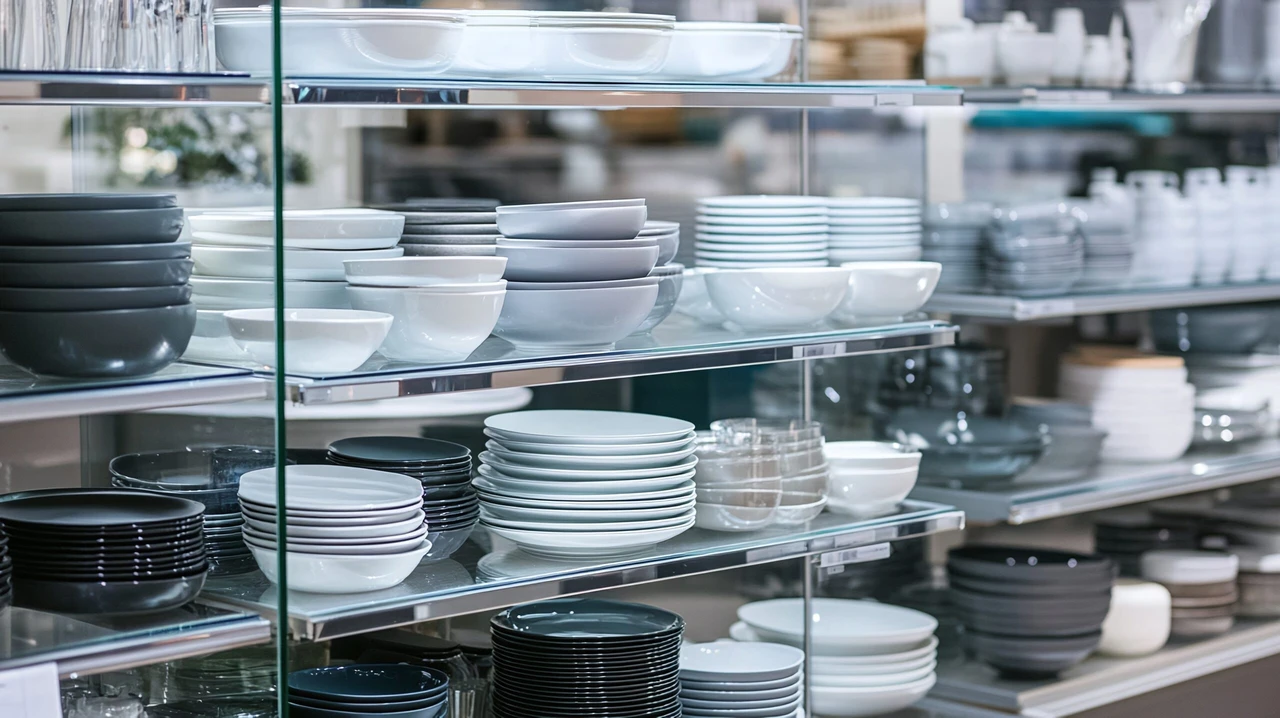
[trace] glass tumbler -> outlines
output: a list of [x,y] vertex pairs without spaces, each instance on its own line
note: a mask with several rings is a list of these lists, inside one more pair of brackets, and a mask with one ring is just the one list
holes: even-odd
[[0,62],[5,70],[47,71],[61,69],[61,30],[57,0],[0,0]]

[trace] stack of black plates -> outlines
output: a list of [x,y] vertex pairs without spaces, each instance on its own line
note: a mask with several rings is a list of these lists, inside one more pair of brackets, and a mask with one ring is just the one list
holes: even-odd
[[494,718],[676,718],[681,715],[679,661],[684,621],[679,615],[648,606],[595,599],[558,599],[513,607],[495,616],[490,625],[493,639],[492,710]]
[[9,538],[0,530],[0,607],[6,607],[12,603],[12,589],[11,578],[13,571],[13,563],[9,555]]
[[432,547],[424,559],[428,562],[447,558],[466,542],[479,518],[479,500],[472,486],[472,461],[470,448],[455,443],[416,437],[361,437],[335,441],[329,447],[327,459],[331,464],[399,473],[419,479],[425,488],[423,509]]
[[1121,576],[1142,577],[1141,558],[1144,553],[1157,550],[1196,550],[1199,546],[1198,532],[1190,527],[1149,523],[1118,522],[1102,522],[1094,525],[1095,552],[1112,558],[1119,567]]
[[395,664],[359,664],[311,669],[293,672],[288,676],[290,714],[299,718],[354,718],[364,715],[401,718],[443,718],[449,714],[449,679],[446,674],[433,668]]
[[12,494],[0,503],[0,526],[9,537],[8,552],[13,564],[12,583],[14,605],[46,611],[83,615],[148,613],[179,607],[194,599],[204,585],[207,569],[203,532],[203,505],[195,501],[147,492],[103,489],[62,489]]

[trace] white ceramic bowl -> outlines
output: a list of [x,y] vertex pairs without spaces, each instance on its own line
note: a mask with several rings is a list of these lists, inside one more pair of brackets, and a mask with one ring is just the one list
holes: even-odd
[[813,711],[818,715],[834,718],[857,718],[887,714],[906,708],[922,699],[936,682],[936,675],[930,675],[916,682],[884,687],[840,687],[812,686]]
[[[385,589],[400,584],[411,574],[431,548],[431,542],[425,540],[416,548],[405,553],[372,556],[368,555],[333,555],[287,552],[286,565],[289,589],[301,592],[329,594],[358,593]],[[277,583],[277,551],[248,545],[262,573],[273,583]]]
[[630,508],[623,501],[621,506],[611,509],[580,508],[566,502],[556,508],[535,508],[509,505],[487,500],[482,503],[485,516],[507,522],[526,522],[550,524],[572,524],[595,530],[606,528],[603,524],[631,522],[665,521],[667,526],[676,518],[687,520],[689,512],[694,509],[694,501],[690,500],[672,506],[652,508]]
[[691,518],[679,525],[655,529],[603,531],[545,531],[516,529],[490,525],[482,521],[482,525],[492,533],[507,539],[534,555],[572,558],[601,558],[631,555],[650,549],[657,544],[679,535],[693,526],[695,520]]
[[827,510],[833,513],[865,518],[893,513],[914,487],[918,478],[918,458],[917,465],[905,468],[884,470],[864,469],[859,466],[851,466],[838,461],[829,464],[828,471],[829,477]]
[[756,683],[775,681],[791,681],[802,672],[805,656],[802,650],[789,646],[766,643],[715,642],[700,644],[686,644],[681,647],[680,664],[680,679],[708,682]]
[[869,674],[862,675],[854,674],[841,675],[823,674],[814,674],[812,678],[814,687],[888,687],[917,682],[932,675],[936,669],[937,661],[933,660],[919,667],[910,670],[893,673]]
[[[402,509],[414,512],[421,508],[422,498],[420,482],[403,474],[351,467],[330,465],[291,464],[285,467],[287,512],[302,511],[323,512],[327,515],[349,515],[355,512],[381,512],[402,521]],[[241,477],[238,492],[239,498],[272,511],[277,501],[277,473],[274,467],[247,472]]]
[[[275,254],[273,250],[264,248],[192,245],[192,255],[196,274],[216,277],[262,279],[272,279],[275,274]],[[284,249],[284,276],[285,280],[345,281],[343,262],[347,260],[402,257],[405,253],[401,247],[379,250],[345,250],[317,251]]]
[[1200,551],[1156,550],[1143,553],[1141,561],[1143,579],[1164,584],[1203,584],[1227,582],[1237,580],[1239,561],[1235,555]]
[[659,519],[644,519],[629,517],[615,521],[599,520],[585,521],[578,517],[568,518],[500,518],[489,511],[487,504],[481,504],[481,521],[488,527],[530,531],[566,533],[620,531],[643,531],[668,529],[690,523],[694,517],[694,511],[692,505],[675,516]]
[[936,666],[937,658],[936,650],[928,649],[918,658],[910,660],[891,660],[893,655],[872,656],[873,662],[864,662],[869,657],[854,657],[865,659],[862,664],[839,663],[840,659],[832,657],[815,657],[812,666],[814,679],[825,678],[842,678],[848,676],[877,676],[899,674],[918,670],[928,666]]
[[1122,657],[1135,657],[1151,654],[1163,647],[1170,637],[1172,602],[1171,595],[1165,587],[1157,583],[1120,578],[1112,588],[1110,610],[1102,626],[1102,638],[1097,650],[1104,655]]
[[[813,622],[822,626],[812,637],[813,655],[832,656],[850,656],[901,652],[915,648],[932,636],[937,627],[937,620],[919,611],[875,602],[827,598],[817,598],[812,601]],[[797,646],[803,645],[805,619],[803,601],[799,599],[776,599],[746,604],[738,609],[738,617],[755,631],[762,639]]]
[[536,282],[589,281],[627,279],[647,276],[657,263],[660,250],[656,242],[644,247],[602,248],[587,247],[577,248],[514,246],[500,238],[497,247],[497,255],[509,259],[505,277],[510,280]]
[[[190,281],[193,292],[193,303],[202,308],[219,309],[264,308],[275,306],[275,283],[270,280],[191,276]],[[285,292],[285,306],[291,308],[350,309],[344,282],[286,280],[284,284]]]
[[574,240],[595,240],[632,239],[637,237],[647,218],[647,208],[642,204],[615,206],[581,206],[562,208],[539,206],[501,206],[497,209],[499,230],[504,237],[531,239]]
[[834,471],[837,467],[849,470],[876,471],[917,468],[921,460],[921,453],[891,442],[861,441],[844,441],[840,442],[824,442],[823,452],[829,467]]
[[667,265],[673,261],[678,253],[680,245],[680,234],[678,229],[665,234],[657,235],[653,237],[658,242],[659,248],[659,256],[657,262],[658,266]]
[[717,310],[738,326],[751,329],[780,329],[810,326],[826,318],[840,303],[848,289],[850,270],[832,267],[828,268],[788,268],[718,271],[705,276],[708,293]]
[[198,310],[194,333],[183,356],[189,360],[220,362],[224,361],[237,362],[252,361],[250,357],[233,338],[225,319],[225,311]]
[[833,321],[846,324],[854,324],[878,321],[895,321],[922,308],[935,290],[942,272],[941,264],[933,262],[855,262],[841,265],[850,270],[848,293],[832,316]]
[[659,289],[657,279],[650,285],[589,289],[509,291],[501,315],[492,333],[518,346],[534,348],[608,347],[637,330],[655,306]]
[[[508,439],[526,442],[535,442],[556,447],[563,445],[633,445],[647,447],[658,442],[687,441],[694,438],[695,425],[685,420],[659,415],[630,412],[590,410],[532,410],[509,412],[490,416],[484,420],[485,434],[504,442]],[[643,453],[639,450],[631,453]]]
[[[730,708],[740,705],[747,707],[763,701],[777,702],[784,698],[791,699],[798,697],[803,690],[798,681],[794,684],[780,688],[753,691],[749,690],[705,690],[689,687],[690,682],[682,680],[681,698],[696,701],[700,704],[705,702]],[[700,685],[700,682],[693,682],[694,685]],[[723,704],[735,704],[730,707]]]
[[[324,309],[284,309],[286,371],[319,374],[352,372],[370,358],[386,337],[393,323],[393,315],[377,312]],[[230,311],[224,315],[233,338],[259,364],[274,368],[276,361],[275,309],[247,309]]]
[[344,262],[345,279],[349,284],[359,286],[402,287],[415,287],[496,282],[502,278],[508,262],[504,257],[399,257],[401,258],[366,260],[349,260]]
[[710,22],[681,22],[676,24],[676,30],[668,56],[659,74],[665,79],[696,79],[700,80],[731,79],[743,81],[764,80],[786,69],[801,35],[798,26],[758,23]]
[[[501,313],[506,295],[505,279],[494,283],[470,285],[439,285],[432,287],[368,287],[352,286],[348,289],[353,308],[394,316],[394,321],[378,352],[389,358],[409,362],[430,362],[464,360],[489,337]],[[474,292],[467,287],[478,287]]]

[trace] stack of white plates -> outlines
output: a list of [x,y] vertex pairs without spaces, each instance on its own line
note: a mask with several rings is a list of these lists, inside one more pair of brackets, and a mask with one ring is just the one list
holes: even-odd
[[794,647],[769,643],[746,643],[716,642],[703,644],[687,644],[682,647],[680,657],[680,694],[684,716],[704,716],[718,718],[726,716],[749,716],[753,718],[793,718],[800,715],[803,701],[803,675],[804,651]]
[[398,204],[382,205],[378,208],[393,211],[405,217],[404,229],[400,244],[407,256],[493,256],[498,236],[496,208],[499,202],[491,199],[459,198],[455,199],[421,199]]
[[242,475],[238,494],[244,519],[243,538],[265,576],[273,582],[277,581],[278,522],[282,517],[286,523],[288,587],[292,590],[317,593],[349,593],[380,590],[397,585],[411,573],[431,548],[424,519],[422,483],[418,479],[395,473],[332,465],[291,465],[286,467],[286,491],[283,511],[278,506],[276,467],[252,471]]
[[828,226],[826,204],[823,198],[809,197],[760,195],[705,198],[699,201],[696,231],[696,257],[698,266],[733,268],[747,268],[767,266],[827,266]]
[[827,198],[830,229],[829,252],[832,263],[863,261],[915,261],[921,259],[923,230],[920,200],[908,198],[882,197],[862,197],[858,198]]
[[597,558],[639,553],[690,528],[695,521],[694,426],[686,421],[653,415],[600,411],[554,410],[499,414],[486,419],[487,450],[481,454],[480,478],[473,483],[481,497],[481,525],[530,552],[542,556]]
[[[812,600],[813,624],[811,650],[813,709],[817,715],[845,718],[886,714],[906,708],[923,698],[936,682],[937,619],[919,611],[870,601],[818,598]],[[776,642],[796,647],[803,646],[805,617],[802,598],[761,601],[745,605],[738,609],[739,622],[730,629],[735,640]]]

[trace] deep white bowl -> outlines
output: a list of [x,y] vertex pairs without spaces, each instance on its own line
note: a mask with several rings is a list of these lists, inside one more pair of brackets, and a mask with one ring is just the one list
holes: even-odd
[[400,287],[417,287],[495,282],[502,278],[508,262],[504,257],[465,257],[404,257],[388,259],[362,260],[349,260],[344,262],[346,281],[350,284],[360,286]]
[[[386,357],[400,361],[417,362],[455,361],[465,359],[488,338],[497,322],[507,295],[504,280],[483,285],[440,285],[433,287],[366,287],[352,286],[348,289],[352,304],[357,309],[388,314],[396,318],[379,350]],[[467,290],[468,286],[487,287],[491,289],[475,291]]]
[[482,522],[483,526],[492,533],[512,541],[525,550],[536,555],[573,558],[599,558],[632,555],[649,549],[692,528],[694,522],[692,518],[679,525],[656,529],[601,531],[545,531],[516,529],[490,525]]
[[782,329],[810,326],[825,319],[838,306],[848,290],[850,269],[830,267],[826,268],[773,268],[742,270],[722,270],[705,275],[706,286],[713,305],[730,321],[747,329]]
[[844,324],[864,324],[879,321],[896,321],[907,315],[920,310],[934,292],[942,272],[942,265],[935,262],[854,262],[840,265],[851,270],[849,292],[831,317],[833,321]]
[[[431,541],[424,540],[417,548],[404,553],[381,555],[332,555],[288,552],[286,558],[288,586],[291,590],[309,593],[336,594],[369,592],[390,588],[404,581],[416,568],[431,548]],[[270,582],[277,583],[277,552],[250,544],[248,546],[260,569]]]
[[[193,292],[193,302],[200,308],[220,310],[275,307],[275,282],[271,280],[194,276],[189,279]],[[351,309],[346,293],[345,283],[334,281],[298,281],[286,280],[284,284],[285,292],[285,306],[290,308]]]
[[647,218],[647,209],[643,204],[615,206],[582,206],[563,208],[540,206],[501,206],[497,209],[499,230],[504,237],[529,239],[590,240],[632,239],[637,237]]
[[[233,278],[272,279],[275,275],[275,254],[272,249],[266,248],[192,245],[192,257],[197,275]],[[343,262],[347,260],[392,258],[403,256],[405,252],[403,246],[388,249],[315,251],[288,249],[284,250],[284,276],[285,280],[345,281]]]
[[833,718],[861,718],[867,716],[877,716],[895,712],[914,704],[924,697],[936,682],[936,675],[932,674],[913,683],[881,687],[832,687],[815,685],[812,689],[813,708],[816,714]]
[[[292,372],[326,374],[353,371],[370,358],[386,337],[393,323],[393,316],[385,313],[352,310],[312,309],[284,309],[286,370]],[[247,309],[230,311],[224,315],[233,338],[256,362],[274,369],[276,362],[275,309]]]
[[828,469],[829,481],[827,510],[833,513],[865,518],[887,514],[895,510],[915,486],[918,478],[918,465],[902,469],[880,470],[871,470],[843,465],[831,464]]
[[862,441],[845,441],[841,442],[824,442],[823,452],[829,466],[833,470],[837,467],[849,470],[880,471],[915,468],[919,466],[922,456],[919,451],[914,451],[902,445],[890,442]]
[[499,238],[497,249],[498,256],[508,258],[506,278],[511,280],[538,282],[615,280],[647,276],[657,263],[660,251],[657,242],[641,247],[607,248],[545,247],[515,246]]
[[517,346],[533,348],[608,347],[637,330],[655,306],[659,290],[658,281],[648,285],[590,289],[515,291],[509,292],[493,333]]

